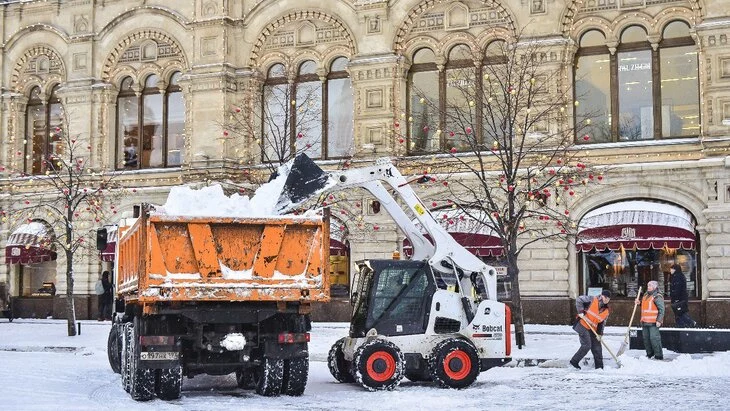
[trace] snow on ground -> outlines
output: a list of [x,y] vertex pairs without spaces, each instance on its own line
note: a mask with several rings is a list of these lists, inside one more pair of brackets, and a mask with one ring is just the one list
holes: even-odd
[[[643,351],[631,350],[621,357],[623,368],[617,368],[604,349],[606,370],[593,370],[591,361],[580,370],[564,367],[521,367],[525,360],[555,360],[544,364],[565,364],[578,346],[577,335],[567,326],[527,325],[527,345],[521,350],[513,349],[514,364],[484,372],[473,386],[464,390],[441,389],[426,383],[412,383],[406,380],[393,392],[369,392],[356,385],[335,383],[327,368],[326,355],[332,343],[347,333],[347,323],[314,323],[310,347],[311,372],[304,396],[268,398],[237,388],[234,376],[201,376],[184,380],[182,399],[168,402],[157,400],[145,403],[136,403],[122,389],[119,376],[109,369],[105,348],[110,322],[82,321],[81,336],[66,337],[66,322],[62,320],[16,320],[11,323],[0,319],[0,409],[7,410],[299,410],[474,410],[577,409],[628,410],[647,406],[652,409],[727,409],[724,400],[730,381],[730,352],[699,355],[681,355],[667,351],[664,356],[672,361],[660,362],[643,358]],[[623,328],[607,327],[606,340],[615,352],[623,339]]]

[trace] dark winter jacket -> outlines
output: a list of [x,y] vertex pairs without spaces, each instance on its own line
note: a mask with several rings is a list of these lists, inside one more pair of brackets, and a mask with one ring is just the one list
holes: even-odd
[[101,294],[99,298],[106,302],[111,302],[113,299],[112,285],[108,278],[104,278],[100,281],[102,281],[102,285],[104,290],[103,294]]
[[682,311],[687,311],[688,297],[686,282],[686,278],[680,269],[675,269],[675,271],[671,278],[670,292],[671,302],[673,307]]
[[[588,309],[594,298],[599,298],[594,296],[583,295],[576,298],[576,309],[577,313],[584,313]],[[598,335],[603,335],[604,327],[608,317],[606,317],[606,321],[600,322],[597,327],[596,331]],[[599,310],[602,311],[610,308],[609,307],[608,304],[604,304],[603,302],[599,300]]]

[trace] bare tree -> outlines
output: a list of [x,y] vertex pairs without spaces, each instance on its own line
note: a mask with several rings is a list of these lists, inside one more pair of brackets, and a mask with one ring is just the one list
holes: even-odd
[[0,211],[1,215],[13,218],[12,225],[41,220],[48,224],[54,233],[43,246],[54,246],[65,253],[66,261],[66,310],[68,333],[69,337],[76,335],[75,321],[76,317],[74,302],[74,262],[76,254],[94,248],[95,232],[89,227],[83,228],[82,222],[97,224],[104,222],[108,213],[117,213],[114,200],[120,193],[116,178],[122,173],[112,172],[91,165],[90,158],[92,147],[88,142],[70,134],[68,128],[68,116],[64,113],[61,125],[48,132],[54,148],[50,154],[35,153],[27,158],[40,161],[33,167],[44,172],[37,175],[28,175],[24,170],[2,167],[10,182],[9,196],[12,200],[6,209]]
[[221,125],[224,137],[232,137],[236,142],[233,148],[240,163],[264,163],[272,173],[280,165],[294,158],[297,154],[304,153],[315,159],[323,154],[322,90],[320,82],[307,82],[294,85],[286,83],[282,84],[264,85],[262,89],[252,86],[241,103],[232,107],[225,120]]
[[[574,118],[572,112],[578,101],[574,101],[572,90],[566,82],[566,63],[550,59],[552,50],[538,43],[518,40],[491,48],[489,56],[473,58],[484,63],[446,70],[447,101],[434,101],[424,92],[411,93],[411,112],[409,136],[402,136],[399,140],[408,144],[411,152],[428,151],[428,147],[439,147],[429,152],[435,154],[433,170],[444,171],[442,193],[454,200],[454,206],[478,225],[501,239],[512,292],[511,303],[517,343],[520,347],[525,344],[518,258],[524,249],[535,242],[566,238],[575,233],[576,225],[570,213],[570,203],[590,185],[603,179],[602,175],[592,170],[579,158],[585,154],[578,143],[590,142],[591,136],[582,132],[590,129],[591,118]],[[438,114],[425,120],[422,113]],[[401,130],[396,122],[396,133]]]

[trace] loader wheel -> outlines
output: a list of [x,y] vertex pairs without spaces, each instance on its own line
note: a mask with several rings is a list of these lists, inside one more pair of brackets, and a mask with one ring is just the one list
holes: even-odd
[[381,390],[392,390],[399,384],[404,375],[404,359],[403,355],[396,345],[389,341],[376,339],[365,343],[357,349],[354,359],[357,381],[370,391]]
[[109,334],[107,344],[107,351],[109,363],[113,372],[119,374],[121,373],[122,349],[120,327],[119,323],[112,324]]
[[255,389],[257,394],[264,396],[278,396],[281,392],[282,388],[283,376],[284,360],[271,358],[263,356],[261,365],[255,368],[254,375],[254,380],[256,385]]
[[121,368],[122,385],[125,391],[129,393],[131,388],[131,360],[132,356],[131,343],[133,336],[131,325],[130,323],[125,323],[120,326],[120,330],[122,335],[122,345]]
[[241,368],[235,371],[237,386],[243,389],[255,389],[256,385],[254,378],[254,373],[252,369],[248,368]]
[[174,400],[180,398],[181,394],[182,383],[183,375],[181,366],[177,366],[172,368],[157,369],[155,381],[155,391],[158,397],[163,400]]
[[133,399],[137,401],[147,401],[155,398],[155,370],[151,369],[143,368],[140,359],[140,349],[139,338],[142,325],[142,321],[140,317],[135,317],[132,329],[132,338],[130,342],[130,348],[131,356],[130,361],[131,365],[130,370],[130,394]]
[[479,359],[477,352],[472,344],[462,339],[451,338],[440,342],[435,346],[429,359],[429,365],[433,380],[437,382],[443,387],[459,389],[465,388],[471,385],[476,379],[480,372]]
[[304,393],[308,378],[309,364],[309,360],[306,356],[305,358],[297,358],[285,360],[284,365],[282,388],[282,394],[293,396],[300,396]]
[[344,358],[343,346],[346,339],[343,337],[333,344],[328,355],[328,366],[331,374],[339,383],[351,383],[355,381],[355,379],[351,371],[352,368],[351,363]]

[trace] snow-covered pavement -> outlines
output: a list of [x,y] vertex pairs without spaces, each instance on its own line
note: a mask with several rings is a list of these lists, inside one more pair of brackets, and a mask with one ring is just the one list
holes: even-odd
[[[590,363],[581,370],[562,367],[578,347],[577,335],[567,326],[527,325],[527,346],[521,350],[513,349],[513,358],[551,360],[538,367],[511,366],[493,369],[482,374],[472,387],[461,391],[436,388],[432,384],[404,382],[393,392],[367,392],[359,386],[335,383],[327,368],[326,357],[331,344],[348,331],[345,323],[315,323],[310,348],[311,371],[306,391],[302,397],[267,398],[237,388],[234,376],[202,376],[184,380],[182,399],[169,402],[157,400],[141,404],[131,400],[121,387],[120,377],[109,369],[105,348],[110,322],[82,321],[82,335],[67,338],[65,320],[18,320],[11,323],[0,319],[0,410],[230,410],[449,410],[600,409],[604,410],[645,408],[654,409],[728,409],[725,399],[730,382],[730,352],[690,356],[666,352],[667,363],[644,359],[641,351],[630,350],[622,357],[623,367],[618,369],[605,351],[606,370],[595,371]],[[615,351],[620,346],[624,329],[607,326],[607,342]]]

